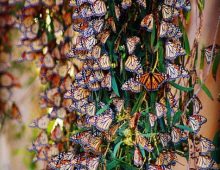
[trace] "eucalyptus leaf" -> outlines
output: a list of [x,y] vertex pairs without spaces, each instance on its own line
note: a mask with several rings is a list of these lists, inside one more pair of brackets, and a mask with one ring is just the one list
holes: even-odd
[[114,148],[113,153],[113,157],[116,157],[116,155],[120,147],[123,142],[124,141],[121,141],[117,143]]
[[190,131],[188,132],[193,132],[193,131],[189,126],[183,125],[174,125],[177,127],[183,130]]
[[203,83],[202,82],[199,78],[198,80],[199,84],[200,84],[202,89],[211,100],[215,100],[214,99],[212,95],[207,86]]
[[179,90],[189,92],[193,90],[195,88],[191,87],[184,87],[175,83],[171,81],[172,82],[169,82],[172,86]]

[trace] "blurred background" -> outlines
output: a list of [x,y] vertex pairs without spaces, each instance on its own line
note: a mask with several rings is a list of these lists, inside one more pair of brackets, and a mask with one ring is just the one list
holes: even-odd
[[[38,77],[38,70],[35,63],[31,62],[16,62],[9,70],[17,77],[22,87],[13,89],[13,94],[12,98],[19,106],[22,118],[19,122],[12,120],[6,122],[0,133],[0,170],[26,170],[41,169],[31,162],[34,155],[27,150],[34,138],[38,133],[38,131],[28,127],[32,120],[42,114],[39,104],[39,94],[41,90],[40,81]],[[205,83],[212,93],[214,100],[210,100],[204,92],[200,90],[199,97],[203,105],[201,113],[203,115],[208,119],[207,123],[202,126],[200,133],[210,139],[213,139],[216,133],[220,128],[220,104],[218,99],[220,91],[220,70],[218,67],[217,78],[215,81],[210,73]],[[217,23],[220,16],[220,0],[210,0],[206,2],[203,17],[203,26],[200,41],[200,47],[212,45]],[[187,29],[191,45],[192,45],[199,23],[198,19],[199,11],[198,11],[194,1],[192,1],[192,11],[189,26]],[[12,30],[10,34],[13,45],[12,54],[13,60],[18,60],[23,49],[18,48],[16,45],[20,33],[16,30]],[[178,161],[182,164],[177,164],[176,169],[187,169],[182,165],[186,161],[181,159]],[[218,29],[217,44],[220,44],[220,33]]]

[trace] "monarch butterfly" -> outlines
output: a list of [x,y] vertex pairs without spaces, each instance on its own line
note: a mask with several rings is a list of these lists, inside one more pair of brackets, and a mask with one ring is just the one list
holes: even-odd
[[202,108],[202,104],[200,100],[197,96],[194,96],[192,101],[193,103],[193,114],[198,114]]
[[123,90],[127,91],[131,91],[135,93],[139,93],[141,90],[141,85],[137,82],[133,79],[135,78],[131,78],[123,84],[121,88]]
[[114,33],[116,32],[116,26],[114,20],[114,18],[113,17],[109,17],[107,20],[107,21],[111,28]]
[[64,119],[66,117],[67,113],[66,109],[62,107],[58,108],[53,107],[52,112],[51,110],[50,116],[52,119],[57,118]]
[[24,6],[25,7],[31,7],[35,6],[40,5],[40,0],[26,0]]
[[61,128],[59,124],[58,123],[52,131],[51,134],[51,139],[55,141],[60,141],[63,136],[63,133]]
[[200,115],[195,114],[195,115],[190,116],[188,122],[189,125],[195,133],[199,133],[198,132],[200,129],[202,124],[203,124],[208,120],[206,118]]
[[87,138],[89,138],[91,134],[90,135],[89,131],[82,131],[84,132],[80,132],[71,136],[70,139],[70,141],[78,144],[83,144],[83,145],[88,143],[86,141],[85,143],[83,142],[89,139]]
[[187,71],[183,68],[182,67],[175,64],[172,64],[167,62],[166,67],[166,72],[169,78],[167,79],[172,80],[174,80],[178,78],[190,77],[189,76],[189,75]]
[[164,115],[166,114],[167,110],[165,106],[164,105],[160,103],[156,103],[156,113],[158,118],[160,118]]
[[201,136],[199,140],[200,148],[200,154],[202,155],[206,155],[214,150],[215,150],[215,146],[211,143],[213,142],[211,141],[210,140],[206,138]]
[[79,11],[79,17],[85,18],[89,18],[93,16],[94,15],[93,10],[91,6],[86,4],[82,4],[84,5],[80,6]]
[[86,160],[86,167],[90,170],[94,170],[98,169],[100,158],[101,157],[88,157]]
[[199,155],[199,157],[197,159],[196,164],[197,168],[202,169],[212,169],[212,167],[214,163],[214,162],[209,156],[205,156]]
[[50,143],[47,142],[49,141],[48,138],[47,133],[45,131],[41,131],[39,135],[38,135],[36,139],[33,143],[33,146],[36,148],[44,146],[46,146]]
[[170,170],[172,169],[168,166],[162,165],[150,165],[146,168],[148,168],[148,170]]
[[88,85],[88,89],[92,91],[96,91],[100,89],[100,87],[101,87],[99,82],[95,82],[93,83],[89,83]]
[[146,73],[140,76],[140,78],[138,78],[138,81],[144,86],[147,91],[154,91],[158,90],[163,83],[167,80],[166,77],[166,75],[162,73],[156,73],[148,72],[150,73]]
[[122,0],[121,5],[123,9],[127,9],[128,8],[132,5],[132,1],[130,0]]
[[152,152],[154,148],[153,147],[149,141],[140,134],[138,132],[135,137],[135,143],[140,145],[146,150],[149,152]]
[[172,20],[175,16],[179,15],[179,13],[177,9],[173,7],[165,5],[162,5],[162,16],[165,21],[169,21]]
[[120,12],[120,8],[119,7],[115,5],[115,15],[117,19],[118,20],[119,20],[121,13]]
[[90,23],[90,24],[93,29],[95,33],[100,33],[102,31],[104,24],[104,20],[102,19],[96,19],[91,22]]
[[150,126],[153,127],[154,127],[155,123],[157,119],[157,116],[151,113],[149,113],[149,118]]
[[143,27],[147,29],[147,31],[151,32],[153,30],[153,26],[154,22],[153,14],[148,14],[150,15],[146,15],[142,20],[141,23],[141,27]]
[[110,72],[105,76],[104,76],[103,80],[101,82],[101,87],[106,88],[109,90],[111,90],[111,76]]
[[178,144],[181,140],[181,134],[182,134],[180,129],[179,129],[175,127],[173,127],[171,133],[171,137],[172,141],[174,144],[174,145]]
[[104,114],[100,116],[97,116],[96,119],[95,126],[98,130],[103,131],[107,131],[109,128],[113,120],[113,114],[111,113],[106,113],[108,114]]
[[133,72],[137,74],[143,74],[143,69],[138,59],[135,55],[130,55],[127,59],[125,63],[125,69],[128,71]]
[[105,44],[110,35],[110,31],[109,30],[105,30],[103,31],[99,34],[100,43],[101,42],[103,44]]
[[185,55],[186,53],[185,51],[181,46],[179,41],[171,42],[172,41],[167,41],[166,44],[166,54],[165,58],[168,60],[174,60],[176,57]]
[[115,99],[114,97],[112,102],[115,107],[117,112],[121,112],[122,108],[123,110],[124,104],[124,100],[116,97]]
[[134,159],[133,157],[134,161],[134,165],[138,167],[141,167],[143,165],[144,161],[141,153],[138,147],[136,146],[135,145],[134,155]]
[[130,54],[132,54],[136,48],[136,45],[140,42],[140,38],[136,36],[132,36],[134,37],[127,38],[127,42],[126,43],[129,55]]
[[167,166],[175,164],[175,163],[177,159],[177,157],[174,152],[168,151],[163,151],[163,153],[162,151],[156,161],[156,164],[160,165],[164,165]]
[[100,137],[95,137],[91,136],[89,139],[88,145],[89,149],[97,153],[99,153],[101,148],[100,147],[102,143],[102,141]]
[[[176,0],[164,0],[164,4],[169,6],[173,6],[176,2]],[[181,0],[181,1],[182,1],[183,0]]]
[[163,37],[170,38],[179,38],[183,35],[182,34],[179,28],[173,24],[168,22],[162,21],[160,25],[160,33],[159,35],[162,39]]
[[[214,57],[218,51],[220,47],[218,45],[214,45],[214,48],[213,45],[211,45],[207,47],[204,49],[204,54],[206,58],[207,64],[210,64],[211,62],[214,58]],[[212,47],[213,49],[213,57],[212,54]]]
[[133,116],[131,118],[129,122],[129,124],[130,128],[135,129],[136,129],[136,128],[138,124],[139,119],[141,115],[140,112],[135,112]]
[[92,50],[92,58],[97,59],[99,59],[101,54],[101,47],[99,45],[95,45]]
[[184,0],[184,2],[183,6],[182,6],[184,10],[189,11],[191,10],[191,5],[190,0]]
[[85,48],[83,49],[91,50],[93,47],[97,42],[96,38],[94,36],[90,36],[90,37],[83,38],[81,42],[83,47]]
[[104,137],[108,140],[107,141],[111,142],[113,139],[120,125],[121,124],[117,124],[112,126],[111,126],[107,132],[103,132]]
[[105,2],[101,0],[96,0],[98,1],[95,1],[93,5],[92,5],[95,16],[104,16],[105,15],[107,11],[106,7]]
[[104,77],[104,76],[103,72],[99,70],[100,71],[94,71],[94,76],[97,81],[102,81]]
[[108,55],[107,54],[103,54],[99,60],[100,64],[100,68],[104,70],[109,70],[111,65],[111,63]]
[[136,0],[137,3],[141,6],[145,8],[146,8],[146,0]]
[[76,101],[77,101],[88,98],[90,94],[90,92],[86,89],[80,87],[75,90],[72,90],[68,91],[64,94],[64,98],[70,98]]
[[33,121],[29,126],[33,128],[46,129],[48,125],[50,120],[49,119],[48,115],[43,115],[43,116]]
[[160,133],[159,135],[160,141],[163,147],[166,147],[171,140],[171,136],[167,133]]

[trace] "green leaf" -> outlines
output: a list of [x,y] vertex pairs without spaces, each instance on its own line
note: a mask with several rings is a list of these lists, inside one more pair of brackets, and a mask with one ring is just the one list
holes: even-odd
[[180,116],[181,118],[182,113],[179,109],[174,115],[172,123],[174,125],[180,121]]
[[135,103],[132,109],[131,114],[135,113],[140,107],[143,101],[143,98],[146,92],[144,91],[142,91],[139,95],[138,99]]
[[219,54],[218,52],[214,58],[212,69],[212,75],[215,80],[216,80],[217,73],[220,61],[220,51]]
[[172,81],[168,83],[172,84],[171,85],[177,89],[179,89],[179,90],[188,92],[193,90],[195,88],[191,87],[184,87],[177,84]]
[[203,83],[202,82],[199,78],[198,80],[199,84],[200,84],[202,89],[211,100],[215,100],[214,99],[211,93],[205,84]]
[[116,159],[115,159],[109,163],[107,163],[107,168],[106,166],[107,170],[115,169],[120,163],[121,162]]
[[52,130],[56,120],[51,120],[53,121],[50,121],[48,125],[46,131],[47,129],[47,133],[51,133]]
[[183,34],[183,45],[187,55],[191,54],[190,53],[190,46],[187,34],[187,32],[186,32],[182,23],[180,19],[179,22],[179,26]]
[[197,3],[198,1],[198,6],[200,14],[201,14],[204,9],[205,5],[205,0],[198,0]]
[[205,55],[204,46],[201,51],[200,65],[200,69],[203,69],[204,67],[204,63]]
[[123,142],[124,141],[121,141],[117,143],[114,148],[113,153],[113,157],[116,157],[117,151],[119,150],[120,146]]
[[112,88],[116,95],[120,97],[119,91],[118,88],[114,74],[112,74],[111,82],[112,84]]
[[159,133],[148,133],[146,134],[140,134],[144,137],[150,138],[155,136]]
[[153,47],[155,41],[156,33],[156,27],[154,22],[153,25],[153,29],[151,33],[151,47]]
[[160,72],[164,72],[165,71],[164,58],[164,53],[163,44],[161,40],[159,40],[158,43],[158,61],[159,59],[158,64],[158,68]]
[[96,112],[96,115],[99,115],[106,111],[108,108],[109,110],[109,105],[111,104],[113,100],[111,100],[113,99],[109,100],[107,104]]
[[188,132],[193,132],[193,131],[189,126],[183,125],[174,125],[177,127],[183,130],[190,131]]

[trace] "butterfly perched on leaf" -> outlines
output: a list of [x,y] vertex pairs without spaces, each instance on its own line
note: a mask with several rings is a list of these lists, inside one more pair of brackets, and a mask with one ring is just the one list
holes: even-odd
[[186,53],[182,46],[181,45],[180,41],[176,40],[172,41],[170,40],[166,42],[165,50],[166,52],[165,51],[166,56],[165,54],[165,59],[169,60],[173,60],[177,57],[182,56],[184,56]]
[[189,76],[189,74],[187,70],[186,70],[182,67],[178,65],[169,63],[170,62],[167,62],[166,67],[166,72],[168,76],[169,81],[170,80],[174,80],[178,78],[188,78]]
[[157,116],[152,113],[149,113],[149,118],[150,126],[153,127],[154,127],[155,123],[157,120]]
[[134,161],[134,165],[138,167],[141,167],[143,165],[144,161],[144,160],[141,153],[140,148],[139,150],[138,146],[135,146],[134,155],[134,159],[133,157]]
[[49,115],[44,115],[39,118],[33,121],[29,126],[33,128],[46,129],[48,125],[50,120],[48,116]]
[[197,159],[196,157],[196,167],[199,169],[212,169],[213,166],[215,162],[214,163],[214,159],[213,161],[209,156],[204,156],[200,155],[200,157],[199,155]]
[[135,138],[135,143],[140,145],[141,146],[148,152],[152,152],[154,149],[154,148],[148,139],[147,139],[137,132]]
[[159,133],[159,135],[160,141],[163,147],[167,147],[169,142],[171,141],[171,137],[169,133]]
[[177,157],[175,153],[171,151],[163,151],[163,153],[162,151],[156,161],[156,164],[159,165],[163,165],[167,166],[175,164],[175,163],[177,159]]
[[175,8],[176,7],[170,6],[163,4],[162,7],[162,16],[165,21],[170,21],[175,17],[179,15],[179,11]]
[[162,117],[167,113],[167,109],[165,105],[164,107],[164,105],[160,103],[156,103],[155,107],[156,105],[156,112],[157,118],[161,118]]
[[[207,64],[210,64],[214,58],[217,52],[219,51],[220,47],[219,45],[213,45],[215,46],[211,45],[207,47],[204,49],[204,56],[205,54]],[[212,51],[213,48],[213,53]]]
[[159,36],[162,38],[178,38],[182,37],[182,34],[180,30],[177,26],[173,24],[168,22],[162,21],[160,25],[160,29]]
[[146,15],[142,20],[141,23],[141,27],[148,29],[146,30],[150,32],[153,30],[153,26],[154,22],[153,14],[148,14],[150,15]]
[[106,6],[104,1],[100,0],[97,0],[97,2],[96,0],[92,6],[92,10],[93,9],[95,17],[96,16],[100,16],[98,17],[103,16],[106,14],[107,10]]
[[163,73],[158,73],[160,72],[156,73],[148,72],[144,74],[143,74],[138,77],[138,82],[142,85],[143,85],[146,90],[149,91],[154,91],[158,90],[167,79],[166,77],[168,77]]
[[171,141],[175,144],[173,145],[180,144],[178,143],[186,139],[187,137],[187,135],[183,131],[176,127],[172,127],[171,134],[171,138],[172,140]]
[[132,4],[132,1],[130,0],[123,0],[121,3],[122,8],[125,9],[129,8]]
[[135,112],[130,119],[129,124],[130,128],[135,129],[137,128],[138,122],[141,115],[140,112]]
[[213,145],[212,141],[206,138],[201,136],[199,140],[199,150],[201,155],[206,155],[215,150],[215,146]]
[[188,120],[188,124],[192,129],[194,133],[198,133],[198,132],[203,124],[207,122],[207,119],[204,117],[200,115],[196,114],[195,114],[191,116],[190,116]]
[[136,82],[134,78],[131,78],[123,84],[121,88],[123,90],[127,91],[131,91],[135,93],[139,93],[141,90],[141,86],[137,81]]
[[128,53],[131,54],[133,53],[136,48],[136,45],[140,42],[140,38],[136,36],[132,36],[134,37],[127,38],[126,45],[127,45]]
[[143,69],[141,65],[139,60],[138,59],[135,55],[130,55],[127,59],[125,63],[125,70],[136,73],[137,74],[143,74]]

